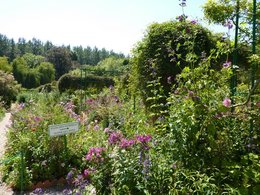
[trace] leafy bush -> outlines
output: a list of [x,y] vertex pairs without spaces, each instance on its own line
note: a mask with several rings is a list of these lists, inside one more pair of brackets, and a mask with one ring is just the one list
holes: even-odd
[[[24,186],[29,189],[31,184],[47,180],[58,179],[63,176],[65,176],[68,171],[70,166],[75,166],[75,153],[69,148],[65,151],[64,141],[62,137],[50,137],[48,131],[48,125],[55,124],[65,123],[69,121],[75,121],[75,118],[70,118],[65,111],[63,106],[55,101],[56,96],[53,94],[35,95],[31,94],[29,102],[21,103],[18,111],[12,115],[12,126],[8,133],[8,143],[6,147],[5,158],[14,157],[17,153],[24,152],[25,165],[26,169],[25,174],[26,177]],[[11,161],[3,165],[2,169],[3,171],[3,180],[8,183],[13,185],[14,188],[20,188],[20,162],[16,161]],[[71,138],[68,135],[68,140]]]
[[3,104],[5,108],[9,108],[11,106],[11,102],[16,100],[16,97],[18,94],[20,87],[15,80],[12,74],[6,73],[0,70],[0,102],[3,102]]
[[0,70],[4,71],[5,72],[11,73],[12,71],[12,66],[13,65],[9,64],[8,59],[7,57],[0,57]]
[[55,70],[53,64],[52,64],[48,62],[43,62],[43,57],[41,56],[36,56],[32,54],[25,54],[25,55],[21,57],[17,57],[13,62],[13,72],[15,79],[24,87],[29,89],[34,88],[35,88],[41,85],[52,82],[55,78]]
[[[149,26],[145,35],[142,41],[138,43],[137,47],[133,49],[132,70],[132,78],[131,83],[136,90],[139,91],[148,109],[151,105],[151,102],[146,102],[146,98],[153,97],[153,95],[150,89],[147,85],[150,82],[154,81],[154,78],[160,78],[160,83],[162,87],[162,94],[167,97],[171,87],[171,83],[176,82],[176,75],[180,73],[185,66],[196,67],[201,60],[210,54],[210,50],[216,47],[216,41],[213,34],[194,21],[181,20],[180,22],[176,21],[165,22],[160,24],[156,23]],[[161,98],[159,103],[165,103],[165,98]]]
[[89,87],[93,86],[96,88],[100,88],[107,87],[114,84],[114,83],[113,79],[106,77],[102,77],[90,75],[85,76],[87,77],[82,77],[74,76],[70,74],[65,74],[59,79],[58,84],[58,88],[60,92],[63,92],[67,90],[86,89]]

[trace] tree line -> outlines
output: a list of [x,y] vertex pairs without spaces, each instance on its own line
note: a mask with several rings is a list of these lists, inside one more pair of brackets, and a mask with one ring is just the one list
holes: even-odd
[[[27,53],[31,53],[35,55],[47,56],[49,50],[50,50],[56,47],[58,47],[51,42],[52,41],[48,41],[44,42],[38,39],[34,38],[32,40],[28,40],[28,41],[24,38],[19,38],[17,42],[12,38],[10,40],[6,35],[0,34],[0,56],[4,56],[8,57],[8,61],[11,62],[18,56],[22,56]],[[66,48],[70,51],[72,56],[73,56],[75,61],[76,61],[81,65],[85,64],[92,65],[96,65],[101,61],[106,58],[112,56],[120,58],[124,58],[126,56],[122,53],[117,53],[112,50],[110,51],[106,50],[105,48],[99,49],[96,46],[92,48],[88,45],[85,49],[83,46],[76,46],[71,48],[71,46],[70,45],[64,46],[64,45],[60,47]]]

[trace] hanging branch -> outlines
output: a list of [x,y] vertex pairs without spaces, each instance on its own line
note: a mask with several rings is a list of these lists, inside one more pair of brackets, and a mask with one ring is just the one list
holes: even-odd
[[257,80],[256,81],[256,82],[252,89],[250,90],[246,100],[245,102],[238,104],[232,105],[231,108],[236,108],[234,107],[242,106],[248,104],[249,100],[250,102],[251,97],[254,93],[255,90],[260,82],[260,79],[259,79]]

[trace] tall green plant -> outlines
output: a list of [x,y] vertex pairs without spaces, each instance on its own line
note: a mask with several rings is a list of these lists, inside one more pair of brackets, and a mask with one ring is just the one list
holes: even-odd
[[[138,89],[148,109],[151,105],[151,102],[145,100],[154,96],[149,84],[155,77],[160,78],[160,83],[166,97],[170,91],[172,83],[176,82],[176,75],[180,73],[185,66],[196,67],[202,58],[209,55],[211,49],[216,47],[216,41],[213,34],[194,21],[182,20],[183,15],[178,21],[172,21],[161,23],[162,24],[155,23],[149,26],[144,37],[133,50],[132,69],[131,83],[133,89]],[[160,100],[158,103],[166,103],[165,98]]]

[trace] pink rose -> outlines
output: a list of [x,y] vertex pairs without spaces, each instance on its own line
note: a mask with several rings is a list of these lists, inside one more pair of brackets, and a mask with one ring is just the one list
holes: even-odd
[[229,98],[225,98],[223,101],[223,105],[226,107],[230,107],[231,105],[231,100]]

